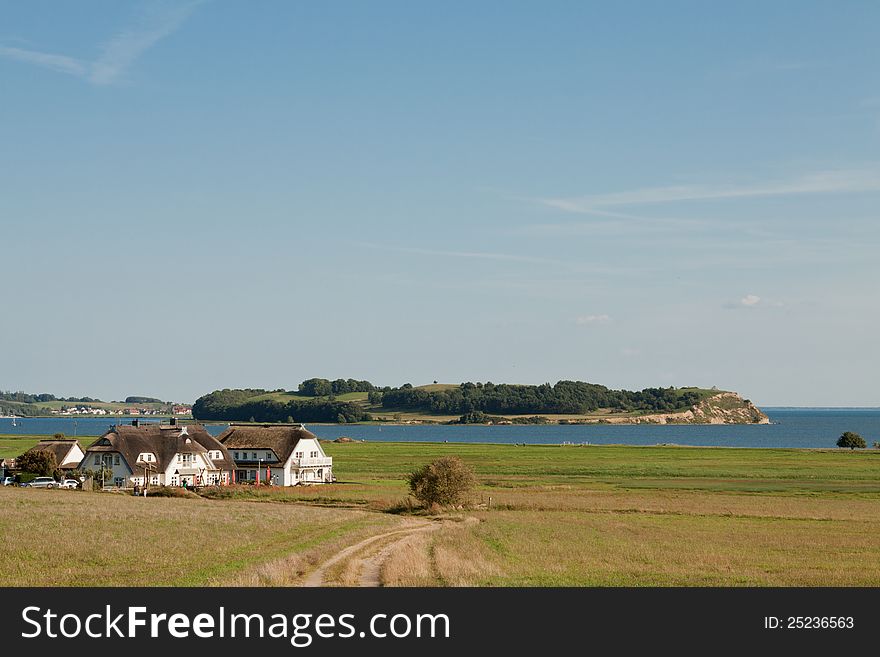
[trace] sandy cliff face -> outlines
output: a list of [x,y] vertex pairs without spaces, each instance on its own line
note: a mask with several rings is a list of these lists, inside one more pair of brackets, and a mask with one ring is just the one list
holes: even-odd
[[731,392],[719,392],[687,410],[673,413],[654,414],[632,417],[610,418],[606,421],[610,423],[648,423],[657,424],[680,423],[707,424],[769,424],[769,418],[750,401],[743,399],[739,394]]

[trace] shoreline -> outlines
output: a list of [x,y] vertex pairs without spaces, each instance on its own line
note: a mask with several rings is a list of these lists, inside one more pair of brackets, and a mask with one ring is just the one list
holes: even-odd
[[[649,444],[621,443],[573,443],[569,442],[553,443],[459,441],[417,440],[378,440],[356,439],[339,443],[336,439],[318,438],[321,443],[347,446],[352,445],[413,445],[450,447],[455,445],[468,446],[509,448],[637,448],[641,449],[664,448],[668,449],[759,450],[763,451],[778,450],[804,452],[855,453],[880,456],[880,449],[868,447],[854,450],[834,446],[820,447],[749,446],[729,445],[693,445],[669,442],[661,442]],[[52,434],[0,434],[1,440],[31,440]],[[100,434],[76,436],[75,439],[98,439]]]

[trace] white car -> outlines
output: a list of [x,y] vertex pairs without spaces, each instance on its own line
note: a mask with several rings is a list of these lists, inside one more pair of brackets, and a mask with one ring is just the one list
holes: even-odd
[[65,479],[58,485],[62,488],[71,489],[75,489],[79,487],[80,483],[78,480],[72,479]]

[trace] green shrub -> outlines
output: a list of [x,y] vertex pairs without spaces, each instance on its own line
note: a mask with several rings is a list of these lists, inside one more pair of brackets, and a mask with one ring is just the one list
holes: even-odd
[[857,448],[866,448],[866,441],[857,433],[847,431],[842,434],[836,443],[838,447],[854,449]]
[[476,484],[476,480],[473,470],[457,456],[448,456],[436,460],[416,470],[408,475],[407,480],[412,495],[426,506],[439,505],[449,505],[461,503]]

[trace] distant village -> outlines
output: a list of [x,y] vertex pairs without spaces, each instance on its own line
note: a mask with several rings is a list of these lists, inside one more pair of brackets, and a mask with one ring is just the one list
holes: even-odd
[[[169,414],[167,410],[139,407],[127,407],[117,411],[85,405],[78,405],[76,406],[64,407],[51,410],[51,414],[63,416],[84,415],[99,416],[112,415],[135,416],[161,416],[165,417]],[[177,416],[192,416],[192,407],[187,405],[175,405],[171,407],[171,414]]]

